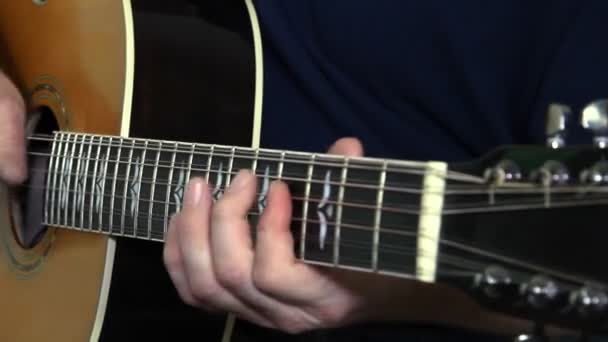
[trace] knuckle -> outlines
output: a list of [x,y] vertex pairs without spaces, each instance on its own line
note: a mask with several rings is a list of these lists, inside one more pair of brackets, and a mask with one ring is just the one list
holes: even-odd
[[252,278],[255,287],[263,292],[270,293],[275,292],[276,288],[281,284],[281,279],[280,274],[268,267],[261,267],[257,266],[259,267],[254,267]]
[[220,287],[207,280],[202,277],[196,279],[191,282],[191,290],[193,297],[199,305],[202,305],[210,303],[212,299],[219,297],[221,295],[221,291]]
[[219,283],[225,287],[229,289],[234,289],[239,288],[247,284],[249,275],[241,268],[233,265],[226,265],[217,269],[217,278]]

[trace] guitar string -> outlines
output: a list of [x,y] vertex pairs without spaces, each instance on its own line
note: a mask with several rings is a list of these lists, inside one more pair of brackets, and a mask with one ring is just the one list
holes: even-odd
[[[344,167],[347,159],[352,164],[347,167],[352,170],[380,171],[377,167],[386,164],[387,172],[421,175],[428,175],[427,163],[420,161],[410,161],[391,159],[384,159],[368,157],[347,157],[339,155],[282,150],[256,149],[245,147],[207,144],[209,151],[196,150],[203,144],[157,141],[159,140],[146,140],[130,138],[112,137],[113,141],[119,140],[126,141],[139,141],[140,146],[114,142],[110,144],[101,142],[97,143],[74,140],[63,140],[59,136],[44,138],[34,136],[27,139],[32,140],[50,142],[64,146],[87,144],[94,147],[108,147],[107,152],[110,148],[135,149],[148,151],[172,153],[181,153],[189,155],[198,155],[206,158],[210,156],[226,158],[237,157],[243,159],[278,162],[282,161],[292,164],[301,164],[307,166],[324,166],[340,168]],[[460,176],[464,181],[481,183],[485,182],[482,178],[449,170],[450,176],[457,180]],[[158,149],[145,144],[146,141],[161,144]],[[251,151],[251,155],[239,155],[235,153],[239,151]],[[172,148],[162,149],[163,143],[176,145]],[[365,166],[357,163],[375,163],[376,167]],[[275,157],[263,157],[264,154],[274,154]],[[178,149],[180,144],[191,148]],[[295,156],[304,156],[307,158],[295,158]],[[284,153],[286,158],[279,158]],[[225,152],[217,151],[224,148]],[[327,160],[320,161],[319,158]]]
[[[500,255],[458,242],[442,238],[437,238],[426,236],[417,232],[394,232],[393,234],[418,238],[420,236],[427,239],[436,241],[439,244],[449,246],[474,255],[492,259],[520,267],[539,272],[543,272],[555,275],[559,275],[561,278],[568,279],[572,281],[583,281],[582,278],[566,274],[558,274],[557,271],[548,269],[544,267],[519,260]],[[146,229],[145,234],[151,236],[155,234],[164,238],[164,229],[161,231],[154,231]],[[124,213],[120,210],[107,210],[104,208],[101,213],[108,215],[111,213],[119,216]],[[61,214],[58,215],[57,221],[48,223],[49,225],[63,225],[61,218]],[[153,217],[152,221],[165,223],[166,218]],[[137,214],[137,219],[149,220],[151,218],[147,215],[141,215]],[[115,234],[113,228],[108,227],[107,233]],[[311,219],[306,219],[310,223],[319,223],[319,221]],[[254,212],[249,214],[251,217],[260,216]],[[66,225],[71,218],[65,217],[64,221]],[[301,222],[302,219],[294,218],[293,222]],[[342,224],[340,229],[347,228],[348,224]],[[132,234],[136,234],[142,230],[139,229]],[[357,229],[365,229],[363,225]],[[328,226],[334,226],[334,224],[328,224]],[[100,232],[100,230],[96,230],[93,232]],[[315,233],[314,237],[319,237]],[[326,236],[330,237],[331,233]],[[80,229],[86,231],[88,229]],[[131,236],[137,238],[138,236]],[[108,221],[107,217],[105,220]]]
[[[314,184],[322,186],[328,185],[336,187],[343,186],[347,189],[351,188],[407,194],[423,194],[470,195],[511,194],[515,195],[528,194],[544,194],[548,191],[565,194],[585,192],[600,193],[608,192],[608,186],[600,185],[563,185],[547,187],[537,184],[530,183],[512,184],[506,184],[507,187],[497,187],[486,184],[477,186],[469,186],[463,190],[463,185],[456,185],[446,184],[445,189],[441,188],[435,191],[426,187],[414,187],[407,183],[396,181],[389,182],[396,185],[386,186],[381,186],[376,182],[356,178],[351,181],[344,182],[314,178],[298,177],[296,173],[285,172],[284,176],[268,175],[268,180],[279,180]],[[107,160],[97,158],[75,157],[65,157],[66,162],[91,161],[95,163],[112,163],[112,167],[122,164],[133,167],[144,166],[170,170],[176,170],[194,173],[207,173],[213,175],[235,176],[239,170],[225,171],[219,169],[221,164],[209,167],[205,164],[193,164],[193,167],[182,167],[174,165],[141,163],[134,162],[128,157]],[[37,168],[41,170],[46,170],[50,174],[77,176],[76,172],[53,171],[46,168]],[[165,183],[153,182],[157,184],[174,186],[181,184],[172,182],[177,176],[173,175],[171,182]],[[262,180],[265,175],[262,170],[256,169],[255,177]],[[30,151],[29,155],[40,155],[42,154]],[[55,161],[63,162],[59,157]],[[150,177],[145,181],[153,181]],[[297,177],[289,177],[294,174]],[[87,172],[87,176],[92,174]]]
[[[347,208],[368,209],[372,211],[377,211],[405,215],[453,215],[477,213],[513,211],[523,211],[546,208],[547,204],[543,198],[536,201],[524,201],[520,200],[515,203],[506,202],[498,204],[489,204],[486,202],[472,202],[466,203],[470,206],[465,208],[464,204],[456,204],[454,209],[450,208],[449,203],[445,204],[440,211],[434,211],[430,208],[426,208],[421,210],[419,206],[411,206],[413,209],[402,209],[394,207],[380,207],[351,202],[326,200],[325,203],[338,205]],[[142,203],[156,205],[171,205],[175,206],[179,203],[170,199],[169,201],[163,200],[149,199],[150,195],[137,198],[130,196],[123,196],[119,194],[113,194],[106,191],[102,194],[95,191],[83,191],[58,187],[34,186],[24,185],[17,188],[23,188],[39,190],[49,190],[58,194],[54,197],[61,199],[62,193],[72,194],[71,198],[79,196],[88,196],[92,199],[97,196],[126,200],[136,201]],[[599,198],[593,198],[584,200],[578,199],[575,202],[570,199],[552,199],[549,204],[548,207],[573,207],[608,204],[608,198],[603,197]],[[299,202],[318,203],[325,201],[321,198],[309,198],[296,196],[291,196],[295,204]],[[161,194],[166,196],[166,192]]]

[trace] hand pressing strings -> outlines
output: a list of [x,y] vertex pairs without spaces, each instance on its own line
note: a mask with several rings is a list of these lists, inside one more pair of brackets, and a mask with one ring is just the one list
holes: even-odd
[[[165,264],[181,298],[190,305],[210,310],[230,311],[240,317],[265,327],[275,328],[292,333],[344,324],[355,319],[365,301],[360,291],[356,291],[356,285],[340,279],[340,272],[324,270],[298,261],[294,253],[294,241],[289,229],[292,211],[290,193],[285,183],[276,180],[270,187],[267,206],[259,220],[255,245],[251,240],[249,223],[246,218],[248,210],[255,201],[256,177],[249,171],[241,170],[220,200],[213,204],[210,186],[199,178],[192,179],[187,187],[183,209],[171,219],[164,251]],[[351,156],[362,156],[362,147],[358,140],[345,138],[338,141],[330,148],[329,153]]]

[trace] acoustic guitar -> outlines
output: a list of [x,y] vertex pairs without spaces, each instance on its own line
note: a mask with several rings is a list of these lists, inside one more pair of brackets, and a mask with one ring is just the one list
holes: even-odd
[[[258,199],[249,216],[253,225],[264,210],[269,181],[280,179],[290,184],[295,213],[292,222],[296,255],[306,263],[454,287],[492,312],[578,331],[605,332],[608,306],[606,260],[608,234],[602,229],[608,168],[605,133],[608,120],[608,102],[598,99],[579,114],[579,121],[597,137],[586,146],[564,146],[565,122],[575,115],[566,105],[551,105],[547,119],[547,144],[543,146],[507,146],[469,163],[451,164],[440,161],[416,161],[342,157],[316,153],[259,148],[263,87],[262,41],[254,6],[250,1],[207,2],[132,0],[25,0],[6,2],[0,6],[1,61],[3,69],[21,88],[29,104],[29,180],[17,188],[0,187],[0,341],[64,341],[140,339],[147,329],[159,340],[172,337],[171,331],[217,341],[234,339],[235,326],[246,326],[227,314],[209,315],[180,302],[162,266],[161,251],[170,216],[181,209],[185,185],[191,177],[202,176],[214,186],[214,197],[218,200],[238,169],[249,168],[259,177]],[[164,308],[161,316],[149,303]]]

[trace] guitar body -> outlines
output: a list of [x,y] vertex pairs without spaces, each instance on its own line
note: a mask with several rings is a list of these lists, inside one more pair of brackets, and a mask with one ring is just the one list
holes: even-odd
[[[9,1],[0,6],[0,65],[22,90],[31,109],[46,107],[50,109],[60,130],[249,146],[255,142],[254,123],[255,63],[250,17],[245,2],[225,2],[198,8],[185,1],[132,1],[126,0],[52,1]],[[9,189],[1,187],[0,194],[0,303],[4,309],[0,317],[0,341],[48,341],[123,340],[129,337],[161,339],[204,333],[205,340],[220,341],[225,331],[226,315],[210,315],[184,305],[176,294],[162,263],[162,244],[90,234],[50,227],[37,245],[31,248],[21,246],[14,234],[19,222],[18,206],[11,205]],[[230,32],[210,22],[226,25],[239,33]]]

